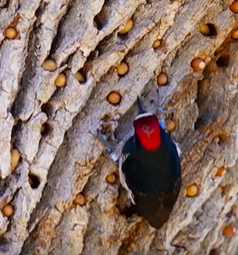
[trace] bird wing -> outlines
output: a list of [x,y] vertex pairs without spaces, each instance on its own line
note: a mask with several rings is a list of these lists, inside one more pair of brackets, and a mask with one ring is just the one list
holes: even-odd
[[123,175],[127,188],[131,193],[132,199],[137,206],[138,214],[144,217],[149,221],[150,225],[158,229],[162,227],[164,223],[168,220],[170,214],[177,199],[181,187],[180,166],[179,158],[174,144],[170,144],[174,146],[174,150],[169,150],[165,147],[161,148],[159,155],[150,155],[152,154],[145,155],[145,152],[140,150],[139,148],[135,146],[133,139],[129,139],[125,145],[122,152],[126,156],[121,164],[121,172]]
[[160,229],[169,219],[169,218],[179,194],[181,186],[181,178],[178,178],[178,179],[175,184],[173,190],[170,191],[172,192],[168,192],[163,196],[163,200],[160,205],[158,209],[154,215],[151,215],[147,217],[145,216],[150,224],[152,226],[157,229]]
[[[158,229],[162,227],[168,220],[171,212],[179,194],[181,186],[181,179],[182,178],[178,177],[173,185],[167,190],[163,190],[163,182],[160,180],[158,180],[160,176],[155,176],[155,180],[148,182],[153,186],[148,189],[146,189],[140,185],[144,183],[142,179],[146,177],[137,173],[142,171],[140,163],[129,153],[126,158],[121,167],[122,172],[124,175],[128,189],[132,192],[133,200],[137,207],[139,215],[145,217],[149,221],[150,225]],[[153,193],[149,193],[148,190],[153,191]]]
[[122,184],[128,191],[129,196],[134,204],[136,204],[138,208],[138,211],[141,216],[148,217],[152,214],[150,213],[158,210],[162,202],[164,197],[164,193],[163,192],[157,193],[159,192],[155,192],[155,194],[149,194],[145,192],[144,191],[143,187],[141,186],[143,182],[143,175],[140,175],[140,165],[138,161],[130,154],[128,154],[126,158],[121,165],[121,171],[122,177],[120,176]]

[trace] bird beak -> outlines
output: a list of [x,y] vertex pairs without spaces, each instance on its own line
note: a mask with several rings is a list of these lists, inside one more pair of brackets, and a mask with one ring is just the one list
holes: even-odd
[[142,102],[139,97],[137,97],[138,109],[138,114],[142,114],[147,112],[145,109],[145,108]]

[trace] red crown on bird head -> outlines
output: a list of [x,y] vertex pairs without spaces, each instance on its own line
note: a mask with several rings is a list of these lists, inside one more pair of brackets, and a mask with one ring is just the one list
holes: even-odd
[[138,138],[142,146],[148,151],[154,151],[158,149],[160,147],[161,143],[161,128],[158,121],[157,117],[153,114],[146,111],[141,101],[138,96],[137,100],[138,106],[138,114],[134,121],[134,124],[135,134]]

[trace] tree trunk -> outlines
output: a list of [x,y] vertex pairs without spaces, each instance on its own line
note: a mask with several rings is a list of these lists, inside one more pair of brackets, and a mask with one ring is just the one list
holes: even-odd
[[[0,167],[1,171],[0,190],[1,209],[9,203],[14,207],[14,213],[9,217],[0,212],[0,254],[15,255],[19,254],[82,255],[100,254],[121,255],[163,254],[180,255],[219,254],[238,255],[238,234],[227,235],[223,230],[227,225],[234,231],[238,224],[236,213],[238,186],[238,160],[237,137],[238,99],[237,89],[238,73],[238,62],[237,41],[230,36],[237,25],[237,15],[229,9],[232,0],[217,1],[209,0],[170,0],[85,0],[53,0],[49,1],[31,0],[1,0],[0,5],[0,79],[1,83],[0,100]],[[132,123],[136,113],[135,103],[137,95],[141,95],[147,109],[156,113],[156,106],[176,109],[167,118],[173,120],[176,126],[171,136],[181,144],[182,151],[183,187],[168,223],[157,231],[148,225],[148,221],[127,211],[128,200],[118,178],[117,167],[106,152],[104,146],[95,136],[98,127],[110,139],[119,155],[123,144],[133,132]],[[16,169],[11,171],[11,146],[20,152],[21,158]],[[119,105],[111,105],[106,98],[111,91],[117,91],[122,97]],[[58,68],[50,72],[41,67],[46,59],[54,59]],[[132,30],[123,35],[117,34],[130,17],[134,23]],[[161,72],[167,73],[169,83],[165,86],[157,86],[157,75]],[[67,84],[62,87],[55,86],[55,80],[61,71],[67,76]],[[199,190],[195,197],[186,197],[186,186],[196,184]],[[127,74],[119,76],[116,68],[122,61],[128,63],[129,69]],[[206,64],[205,68],[191,66],[191,61],[196,58]],[[11,26],[18,32],[14,38],[7,38],[7,30]],[[84,76],[85,82],[80,82],[74,77],[77,70]],[[206,23],[210,31],[207,36],[199,30]],[[217,169],[226,168],[226,176],[216,176]],[[106,180],[112,172],[117,179],[113,184]],[[82,194],[86,202],[74,200],[78,194]],[[155,40],[161,45],[153,48]],[[114,133],[117,140],[111,140]]]

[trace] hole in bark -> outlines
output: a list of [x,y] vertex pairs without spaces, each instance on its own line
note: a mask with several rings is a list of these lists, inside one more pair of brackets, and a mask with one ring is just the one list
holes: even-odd
[[125,34],[118,34],[118,37],[122,40],[127,40],[129,38],[129,34],[127,33]]
[[209,26],[210,32],[208,36],[217,36],[217,31],[215,26],[211,23],[207,23],[208,28]]
[[82,84],[86,82],[87,78],[86,79],[88,71],[91,69],[92,65],[93,64],[85,62],[84,67],[79,70],[78,69],[78,73],[79,73],[81,74],[83,78],[80,80],[78,79],[81,84],[82,82]]
[[0,239],[0,251],[1,253],[5,253],[9,252],[9,243],[7,239],[6,238],[1,236]]
[[120,184],[119,189],[119,195],[118,195],[116,207],[117,207],[121,215],[125,215],[127,217],[131,217],[134,213],[135,215],[136,211],[137,207],[133,204],[131,202],[127,194],[127,192]]
[[108,22],[107,19],[106,14],[103,9],[94,17],[94,25],[98,30],[102,30],[104,26],[105,27],[106,26]]
[[233,217],[232,216],[236,217],[237,215],[237,206],[235,203],[231,208],[231,209],[227,214],[226,216],[229,218]]
[[82,84],[85,83],[86,79],[85,81],[85,78],[80,71],[77,71],[74,75],[74,76],[78,81],[78,82]]
[[167,49],[167,44],[165,40],[161,39],[157,40],[155,40],[152,45],[152,46],[154,50],[154,52],[164,52],[162,53],[166,54],[168,50]]
[[92,67],[92,61],[96,59],[97,58],[99,54],[99,50],[94,50],[96,51],[92,51],[87,58],[87,59],[84,64],[84,66],[80,69],[79,69],[77,73],[78,73],[81,75],[77,77],[75,73],[76,80],[77,78],[79,82],[83,84],[84,83],[87,81],[88,74],[90,71]]
[[13,133],[17,132],[21,130],[22,123],[23,123],[21,119],[17,118],[14,119],[14,124],[12,133]]
[[176,244],[170,244],[174,247],[175,247],[176,252],[181,253],[183,251],[187,251],[186,247],[184,246],[183,246]]
[[38,188],[40,184],[40,180],[35,174],[29,173],[28,178],[29,183],[32,189],[34,189]]
[[203,125],[203,119],[200,117],[199,117],[194,124],[194,129],[197,130]]
[[214,25],[211,23],[206,23],[208,24],[204,24],[200,25],[200,30],[201,34],[204,34],[202,35],[211,37],[217,36],[217,31],[215,25]]
[[49,116],[53,110],[53,108],[51,104],[50,103],[46,103],[42,105],[41,108],[42,112],[44,112],[49,118]]
[[14,125],[12,129],[12,133],[11,135],[12,139],[11,140],[12,148],[17,148],[17,146],[18,138],[17,138],[19,133],[21,132],[22,126],[22,122],[23,124],[22,120],[21,120],[17,118],[14,121]]
[[210,250],[210,251],[209,255],[219,255],[218,250],[217,249],[214,249]]
[[223,145],[227,142],[228,136],[229,136],[227,132],[222,132],[224,133],[220,133],[217,137],[217,141],[219,145]]
[[42,136],[47,136],[52,133],[53,128],[51,127],[49,123],[45,122],[47,123],[42,124],[41,128],[41,132]]
[[6,1],[6,3],[0,8],[4,9],[2,8],[8,9],[9,7],[10,1]]
[[[114,37],[111,33],[110,35],[107,35],[106,38],[105,36],[103,40],[101,40],[95,49],[94,52],[97,52],[97,56],[96,57],[103,55],[103,54],[108,52],[108,45],[111,45],[111,42],[114,41]],[[90,54],[89,56],[91,55],[91,52]],[[88,58],[89,61],[89,57]],[[95,60],[95,57],[94,58]]]
[[38,8],[35,13],[35,15],[39,20],[42,15],[43,15],[44,11],[46,8],[48,4],[49,3],[43,2],[41,2],[40,6]]
[[223,55],[219,57],[216,61],[217,66],[221,68],[227,68],[229,64],[229,55]]
[[90,52],[89,56],[87,58],[87,62],[90,62],[95,60],[96,59],[97,59],[100,54],[100,51],[101,53],[99,46],[98,48],[97,46],[95,50]]

